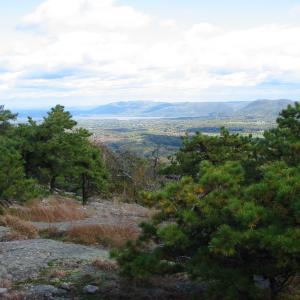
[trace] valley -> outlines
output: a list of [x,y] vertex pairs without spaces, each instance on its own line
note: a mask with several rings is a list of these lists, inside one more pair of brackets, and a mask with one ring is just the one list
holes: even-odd
[[245,135],[252,134],[253,136],[262,137],[264,130],[271,128],[275,125],[275,119],[267,119],[259,118],[255,119],[235,118],[174,118],[124,119],[104,119],[98,118],[77,118],[78,126],[88,129],[93,135],[93,140],[104,144],[116,151],[131,151],[141,156],[148,157],[152,155],[153,151],[159,150],[159,155],[165,158],[175,153],[181,145],[183,136],[193,134],[199,132],[210,135],[215,135],[219,133],[221,127],[226,127],[232,133],[237,133]]
[[[245,135],[251,134],[256,137],[262,137],[264,131],[275,126],[278,113],[289,104],[294,102],[290,100],[281,99],[275,100],[236,101],[228,102],[180,102],[176,103],[131,101],[110,103],[92,108],[73,108],[68,109],[81,127],[88,129],[93,135],[92,139],[96,142],[104,144],[113,150],[121,152],[128,151],[133,152],[143,157],[150,157],[155,150],[164,159],[176,152],[181,144],[183,136],[199,132],[210,135],[215,135],[219,133],[221,127],[226,127],[230,132]],[[39,122],[45,115],[47,110],[18,110],[18,117],[24,123],[29,115]]]

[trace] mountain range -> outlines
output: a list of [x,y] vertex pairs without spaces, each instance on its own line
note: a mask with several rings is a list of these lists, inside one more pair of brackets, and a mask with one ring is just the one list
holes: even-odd
[[[266,100],[244,101],[220,102],[179,102],[175,103],[147,101],[139,101],[117,102],[101,105],[87,110],[79,108],[73,109],[68,109],[74,117],[98,117],[113,118],[120,117],[153,118],[182,118],[197,117],[204,118],[229,117],[254,118],[262,119],[269,118],[276,118],[279,112],[290,104],[294,104],[292,100],[282,99],[276,100]],[[46,114],[46,110],[20,110],[18,111],[20,119],[31,115],[34,118],[40,118]]]

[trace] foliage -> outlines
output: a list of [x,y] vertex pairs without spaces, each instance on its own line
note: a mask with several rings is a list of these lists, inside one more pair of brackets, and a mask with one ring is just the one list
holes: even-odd
[[17,115],[12,113],[8,110],[6,110],[3,108],[5,107],[0,105],[0,135],[4,134],[8,130],[11,128],[11,121],[13,121],[16,119]]
[[144,194],[145,202],[156,207],[160,212],[149,222],[142,224],[142,233],[137,242],[131,242],[122,250],[113,253],[120,265],[122,274],[133,278],[146,279],[155,274],[186,272],[191,279],[207,282],[207,297],[211,299],[275,299],[299,273],[300,259],[300,232],[299,228],[300,218],[300,166],[296,155],[298,150],[300,121],[300,104],[290,106],[280,114],[277,128],[265,132],[265,140],[256,140],[251,137],[243,138],[223,130],[220,137],[208,137],[198,134],[185,142],[183,147],[177,155],[171,167],[181,175],[191,175],[183,178],[178,182],[171,182],[162,191]]
[[216,166],[224,163],[227,161],[239,161],[246,170],[247,178],[249,181],[260,175],[256,167],[258,159],[257,152],[259,148],[260,140],[258,139],[254,139],[251,135],[247,136],[242,136],[238,134],[230,134],[228,130],[222,127],[219,136],[210,136],[202,134],[198,132],[192,136],[186,136],[183,141],[183,145],[173,158],[171,158],[171,165],[167,167],[163,170],[163,173],[168,174],[176,174],[182,176],[191,176],[195,179],[201,172],[200,164],[204,161],[209,161]]
[[122,197],[126,202],[138,202],[141,200],[140,193],[143,191],[148,191],[155,190],[160,183],[161,177],[157,175],[160,164],[159,158],[159,154],[153,153],[152,157],[146,158],[141,157],[134,152],[126,151],[113,151],[101,143],[97,143],[97,146],[103,154],[104,165],[111,176],[111,180],[110,191],[115,194]]
[[18,151],[14,147],[13,142],[9,139],[2,137],[0,140],[0,200],[27,200],[37,195],[38,192],[35,186],[35,181],[31,179],[27,179],[25,176],[22,158]]
[[24,163],[20,154],[16,147],[16,142],[13,133],[14,126],[10,123],[15,120],[17,115],[12,113],[8,110],[5,110],[3,106],[0,106],[0,205],[4,205],[8,200],[26,200],[35,196],[39,193],[36,187],[36,182],[30,178],[26,178],[24,170]]
[[287,163],[292,166],[296,166],[300,164],[300,104],[296,102],[294,106],[289,105],[286,109],[281,112],[277,121],[278,126],[272,130],[266,131],[264,135],[265,136],[264,143],[265,141],[264,150],[263,154],[265,158],[274,161],[279,160],[283,160]]
[[[3,168],[0,173],[0,184],[8,186],[4,189],[1,196],[10,198],[15,197],[20,198],[16,189],[24,190],[26,186],[30,190],[34,190],[29,183],[33,183],[33,179],[52,193],[58,188],[70,192],[81,193],[83,203],[87,202],[88,197],[95,193],[104,192],[109,178],[102,161],[102,154],[89,140],[90,134],[87,130],[75,127],[77,123],[72,118],[71,114],[65,111],[63,106],[57,105],[48,114],[40,124],[29,118],[27,123],[13,126],[8,122],[17,116],[4,109],[0,110],[0,125],[2,125],[2,131],[11,146],[3,145],[3,151],[0,155],[0,163],[3,155]],[[16,179],[12,179],[8,182],[4,180],[6,176],[4,172],[7,169],[11,173],[18,173],[10,175],[16,177]]]

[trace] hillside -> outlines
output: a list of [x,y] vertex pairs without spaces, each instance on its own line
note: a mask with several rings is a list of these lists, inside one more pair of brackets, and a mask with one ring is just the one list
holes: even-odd
[[289,104],[293,104],[293,101],[284,99],[281,99],[277,100],[260,100],[254,101],[250,103],[246,106],[240,109],[236,112],[236,115],[239,116],[247,118],[275,118],[279,113],[282,109],[286,108]]

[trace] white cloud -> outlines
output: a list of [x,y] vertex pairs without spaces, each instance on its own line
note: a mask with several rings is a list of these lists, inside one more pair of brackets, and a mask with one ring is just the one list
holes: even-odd
[[169,19],[161,21],[160,25],[163,27],[167,28],[171,28],[172,29],[177,27],[177,24],[175,20],[172,19]]
[[147,24],[150,20],[150,18],[144,14],[128,6],[121,6],[116,4],[114,0],[48,0],[43,3],[32,13],[24,17],[24,24],[32,26],[37,26],[43,29],[62,31],[82,30],[84,29],[96,31],[100,29],[114,30],[117,29],[138,28]]
[[290,10],[290,16],[293,17],[298,17],[300,14],[300,4],[296,5],[294,5]]
[[47,99],[51,98],[74,99],[74,103],[93,104],[102,100],[141,99],[167,99],[171,100],[202,99],[208,95],[224,95],[225,91],[237,89],[248,91],[266,82],[297,82],[300,77],[300,42],[297,38],[300,34],[300,26],[268,25],[240,30],[227,30],[213,24],[201,23],[190,26],[183,26],[172,20],[159,20],[128,6],[123,6],[112,0],[46,0],[31,13],[23,18],[22,27],[33,34],[17,41],[6,48],[0,48],[0,99]]

